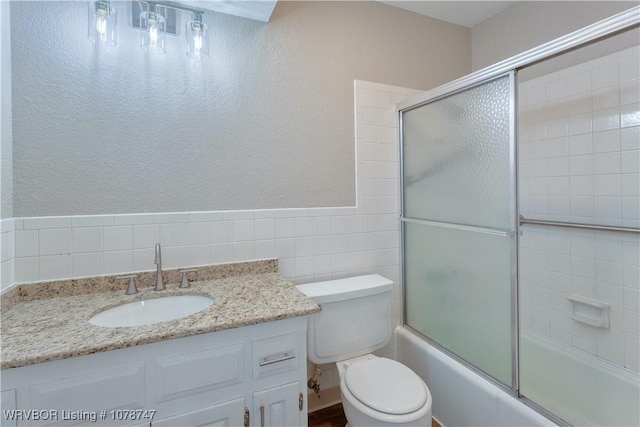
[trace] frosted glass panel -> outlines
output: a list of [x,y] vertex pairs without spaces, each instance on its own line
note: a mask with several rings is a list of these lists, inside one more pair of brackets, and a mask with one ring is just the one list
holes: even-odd
[[511,381],[511,260],[510,237],[408,223],[404,223],[404,270],[406,323],[413,328],[510,387]]
[[510,175],[510,77],[506,76],[403,113],[404,205],[404,217],[473,225],[502,229],[512,229]]

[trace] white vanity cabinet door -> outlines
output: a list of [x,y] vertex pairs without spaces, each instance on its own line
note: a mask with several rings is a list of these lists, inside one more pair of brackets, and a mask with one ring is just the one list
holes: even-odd
[[1,403],[2,417],[0,420],[0,426],[17,426],[16,416],[15,411],[17,409],[16,402],[16,389],[11,389],[9,390],[2,390],[0,400]]
[[151,427],[179,427],[183,426],[187,427],[235,427],[244,425],[244,397],[226,402],[220,403],[204,408],[177,415],[156,420],[151,421]]
[[294,426],[298,427],[307,425],[307,413],[300,408],[300,391],[298,382],[295,382],[255,392],[253,396],[253,420],[252,425],[255,427],[290,427]]

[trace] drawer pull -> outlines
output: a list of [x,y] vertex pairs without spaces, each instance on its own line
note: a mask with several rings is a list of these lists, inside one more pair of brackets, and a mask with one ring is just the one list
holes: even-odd
[[263,358],[259,363],[259,366],[265,366],[285,361],[293,359],[296,357],[295,353],[290,353],[286,352],[286,353],[271,358],[267,357]]

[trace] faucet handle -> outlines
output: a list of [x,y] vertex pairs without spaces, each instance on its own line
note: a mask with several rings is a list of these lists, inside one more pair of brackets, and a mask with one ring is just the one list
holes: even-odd
[[136,287],[135,280],[137,276],[138,275],[133,274],[129,275],[118,276],[117,279],[125,280],[123,279],[129,279],[129,284],[126,292],[124,293],[127,295],[132,295],[137,293],[138,292]]
[[179,270],[182,274],[181,282],[179,286],[179,288],[187,288],[190,286],[187,275],[190,272],[195,272],[199,270],[196,268],[192,268],[190,269],[181,269]]

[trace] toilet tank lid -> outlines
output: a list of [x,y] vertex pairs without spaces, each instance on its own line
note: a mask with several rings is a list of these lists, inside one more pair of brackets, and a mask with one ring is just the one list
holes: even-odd
[[378,294],[392,290],[393,281],[377,274],[366,275],[321,282],[310,283],[296,286],[299,290],[318,304],[346,300],[359,297]]

